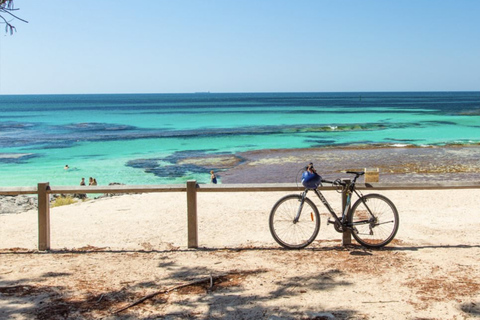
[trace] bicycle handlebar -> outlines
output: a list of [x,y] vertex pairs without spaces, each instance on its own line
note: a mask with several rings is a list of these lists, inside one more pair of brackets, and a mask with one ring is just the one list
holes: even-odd
[[[365,174],[365,172],[363,171],[341,171],[348,174],[353,174],[355,175],[354,179],[353,177],[352,186],[354,185],[358,177],[359,177]],[[331,181],[322,179],[321,182],[322,183],[326,183],[330,184],[335,185],[347,186],[347,184],[339,179],[334,180],[336,181]],[[309,165],[304,168],[304,170],[316,172],[313,166],[313,163],[310,163]]]

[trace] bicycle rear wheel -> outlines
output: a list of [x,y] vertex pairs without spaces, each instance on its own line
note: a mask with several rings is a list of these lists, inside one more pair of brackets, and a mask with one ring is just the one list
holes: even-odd
[[[312,243],[318,234],[320,227],[320,216],[317,208],[313,202],[307,198],[304,199],[303,207],[301,208],[302,195],[289,195],[280,199],[274,206],[271,211],[269,220],[270,232],[277,243],[286,248],[291,249],[300,249],[305,247]],[[300,208],[301,210],[298,222],[294,221]]]
[[399,218],[397,210],[394,204],[387,198],[378,194],[368,194],[357,200],[352,207],[349,213],[348,222],[353,227],[352,234],[356,241],[365,247],[376,248],[385,246],[393,240],[398,230],[399,224]]

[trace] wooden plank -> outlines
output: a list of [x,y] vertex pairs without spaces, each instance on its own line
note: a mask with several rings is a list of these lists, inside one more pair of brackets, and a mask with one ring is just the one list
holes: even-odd
[[187,226],[188,232],[188,248],[198,248],[198,235],[197,212],[197,184],[195,180],[188,180],[186,188],[187,192],[187,222],[188,228]]
[[48,192],[49,188],[49,182],[45,183],[38,183],[38,227],[39,231],[38,244],[38,249],[41,251],[50,250],[50,209],[49,198],[50,196]]
[[[266,183],[264,184],[222,184],[218,185],[208,184],[199,184],[197,191],[200,192],[284,192],[298,191],[300,192],[304,191],[304,186],[291,183]],[[321,190],[332,190],[336,188],[330,187],[322,187]]]
[[[124,185],[102,186],[50,186],[48,193],[52,194],[97,193],[145,193],[168,192],[186,192],[185,185],[175,184],[177,185]],[[437,182],[433,183],[429,182],[423,183],[357,183],[356,187],[361,190],[429,190],[452,189],[475,189],[480,188],[480,182]],[[303,191],[303,187],[294,183],[270,183],[260,184],[254,183],[252,184],[221,184],[217,185],[209,184],[201,184],[197,185],[197,192],[282,192]],[[37,188],[33,187],[0,187],[0,195],[37,194]],[[330,190],[335,190],[336,188],[329,185],[325,185],[319,189],[323,191]]]
[[[480,188],[480,182],[473,182],[447,182],[425,183],[357,183],[355,188],[363,190],[429,190],[452,189],[473,189]],[[304,190],[303,186],[292,183],[269,183],[267,184],[222,184],[218,185],[202,184],[198,184],[198,192],[279,192],[302,191]],[[321,191],[335,190],[338,188],[325,184],[319,188]]]
[[101,193],[146,193],[169,192],[185,192],[186,188],[184,184],[173,184],[171,185],[123,185],[101,186],[51,186],[49,193],[54,194],[70,194]]
[[9,195],[14,196],[24,194],[37,194],[37,187],[0,187],[0,195]]

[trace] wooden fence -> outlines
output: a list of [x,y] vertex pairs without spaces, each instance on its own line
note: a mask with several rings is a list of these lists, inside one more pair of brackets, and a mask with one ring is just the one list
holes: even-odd
[[[37,187],[0,187],[0,195],[8,195],[12,196],[24,194],[36,194],[38,198],[38,249],[42,251],[50,249],[50,194],[124,193],[145,193],[168,192],[186,192],[187,218],[188,237],[187,242],[189,248],[198,248],[197,199],[197,192],[301,192],[303,187],[293,184],[222,184],[216,185],[208,184],[198,184],[194,179],[183,185],[143,185],[83,186],[52,186],[48,183],[38,183]],[[406,184],[376,183],[356,183],[357,189],[382,190],[421,190],[456,189],[469,189],[480,188],[480,182],[455,182],[439,183]],[[344,244],[349,244],[351,240],[350,232],[344,232],[342,240]],[[320,190],[334,190],[336,187],[320,187]],[[346,197],[345,193],[341,194],[344,207]]]

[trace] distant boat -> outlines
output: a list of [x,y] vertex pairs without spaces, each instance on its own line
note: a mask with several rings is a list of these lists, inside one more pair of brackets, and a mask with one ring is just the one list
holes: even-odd
[[195,94],[210,94],[210,91],[205,91],[207,92],[195,92]]

